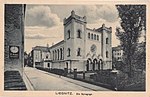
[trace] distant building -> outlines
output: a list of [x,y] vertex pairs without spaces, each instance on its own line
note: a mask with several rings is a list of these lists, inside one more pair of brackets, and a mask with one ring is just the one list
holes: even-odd
[[43,66],[46,68],[57,68],[62,69],[67,68],[68,71],[72,71],[75,67],[77,70],[78,71],[92,71],[104,69],[112,69],[112,53],[111,40],[112,28],[107,28],[103,23],[102,27],[95,29],[91,29],[86,27],[87,22],[85,16],[83,17],[76,15],[74,11],[72,11],[70,16],[69,17],[64,19],[64,40],[60,41],[59,43],[55,44],[50,47],[40,47],[38,46],[34,47],[32,51],[33,55],[33,65],[34,67]]
[[116,46],[118,47],[112,47],[112,54],[113,60],[120,61],[122,61],[123,55],[123,48],[120,46]]
[[31,52],[32,60],[31,60],[33,64],[33,67],[37,67],[35,66],[39,67],[50,68],[51,63],[50,56],[49,48],[47,47],[39,46],[37,46],[33,48]]
[[[120,45],[116,47],[112,47],[112,56],[113,60],[119,61],[123,61],[123,55],[124,51],[123,53],[123,47],[121,47]],[[140,42],[142,43],[137,43],[137,48],[136,46],[137,50],[136,48],[137,51],[142,51],[146,49],[144,49],[146,45],[146,42]]]

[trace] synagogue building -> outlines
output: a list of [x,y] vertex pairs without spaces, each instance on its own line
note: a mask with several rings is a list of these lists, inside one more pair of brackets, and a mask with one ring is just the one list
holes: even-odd
[[64,27],[64,40],[63,40],[58,43],[51,46],[52,47],[46,46],[48,47],[37,46],[33,48],[31,54],[32,52],[33,62],[33,67],[37,67],[50,68],[50,69],[55,68],[62,69],[66,68],[68,71],[69,72],[76,68],[78,72],[79,71],[90,71],[112,69],[112,45],[111,41],[112,35],[112,29],[110,26],[109,28],[104,25],[106,24],[104,24],[100,27],[96,29],[87,28],[86,25],[87,23],[86,16],[82,17],[78,15],[76,15],[74,11],[72,11],[70,16],[69,17],[64,19],[63,23]]

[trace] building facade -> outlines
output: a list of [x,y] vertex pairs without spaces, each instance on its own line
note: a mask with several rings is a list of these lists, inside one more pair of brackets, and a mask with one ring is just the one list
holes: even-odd
[[25,5],[19,4],[5,4],[5,25],[4,42],[4,71],[10,71],[14,70],[19,71],[22,76],[23,72],[24,58],[24,27]]
[[118,47],[112,47],[112,54],[113,60],[118,61],[122,61],[123,59],[123,48],[120,46],[116,46]]
[[[91,29],[86,27],[87,22],[85,16],[83,17],[76,15],[74,11],[72,11],[70,16],[69,17],[64,19],[64,40],[63,40],[56,44],[51,46],[52,47],[45,47],[48,49],[47,54],[49,54],[49,56],[47,64],[45,67],[46,68],[55,68],[62,69],[66,68],[68,71],[69,72],[75,70],[73,69],[77,69],[77,71],[92,71],[104,69],[112,69],[112,57],[111,38],[112,28],[107,28],[103,23],[102,27],[95,29]],[[33,48],[32,52],[33,51],[34,51],[33,56],[38,55],[39,59],[39,63],[40,61],[43,65],[44,64],[47,62],[42,63],[43,58],[39,56],[41,56],[41,52]],[[33,62],[33,66],[35,67],[38,65]],[[34,56],[33,58],[34,62],[36,60]]]

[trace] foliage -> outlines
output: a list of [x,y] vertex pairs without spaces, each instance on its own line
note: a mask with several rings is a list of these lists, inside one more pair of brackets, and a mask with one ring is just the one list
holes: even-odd
[[135,59],[135,56],[137,52],[136,52],[138,40],[140,36],[142,30],[146,30],[146,6],[144,5],[119,5],[115,6],[117,7],[119,14],[119,16],[121,20],[120,24],[121,24],[122,29],[120,28],[116,28],[116,34],[121,43],[122,48],[123,46],[124,56],[124,63],[126,64],[125,67],[127,68],[129,76],[133,75],[132,74],[131,72],[133,68],[132,67],[133,63]]

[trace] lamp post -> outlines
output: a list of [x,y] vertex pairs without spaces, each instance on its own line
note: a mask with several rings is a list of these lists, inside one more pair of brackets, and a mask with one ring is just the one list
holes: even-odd
[[111,71],[115,78],[115,86],[114,88],[117,92],[118,88],[118,70],[114,69],[115,70]]
[[74,71],[74,79],[78,78],[77,77],[77,68],[75,66]]

